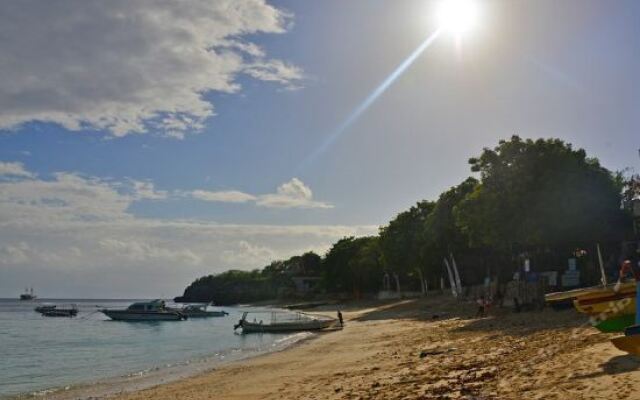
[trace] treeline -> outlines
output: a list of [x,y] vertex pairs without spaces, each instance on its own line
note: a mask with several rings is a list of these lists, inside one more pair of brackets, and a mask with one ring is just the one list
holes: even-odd
[[221,304],[255,301],[280,297],[294,297],[297,293],[293,277],[321,277],[310,293],[338,294],[357,297],[383,289],[420,291],[439,286],[444,272],[443,259],[455,257],[465,284],[479,284],[487,276],[509,279],[525,256],[534,263],[560,265],[578,248],[591,248],[594,243],[614,243],[633,236],[631,211],[632,201],[640,192],[637,176],[625,179],[621,173],[614,173],[601,166],[596,158],[589,158],[583,149],[574,150],[571,145],[557,139],[524,140],[514,135],[510,140],[503,140],[493,149],[485,148],[479,156],[468,161],[477,177],[470,177],[441,194],[436,201],[425,200],[402,212],[380,230],[377,236],[356,238],[351,237],[338,240],[323,257],[311,252],[282,261],[276,261],[260,270],[248,271],[231,271],[198,279],[187,288],[181,299],[188,301],[214,301]]

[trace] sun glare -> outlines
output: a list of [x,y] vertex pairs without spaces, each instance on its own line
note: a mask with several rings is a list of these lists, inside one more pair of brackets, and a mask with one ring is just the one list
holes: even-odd
[[472,29],[477,23],[479,11],[476,1],[472,0],[442,0],[437,11],[437,17],[439,28],[458,36]]

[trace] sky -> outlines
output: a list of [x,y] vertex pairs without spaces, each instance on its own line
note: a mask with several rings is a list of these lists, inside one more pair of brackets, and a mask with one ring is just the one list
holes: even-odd
[[479,15],[476,27],[459,37],[443,31],[382,91],[376,90],[438,27],[435,14],[441,0],[277,0],[112,0],[0,1],[0,297],[17,297],[28,285],[41,297],[174,297],[197,277],[232,269],[251,269],[310,250],[323,254],[338,238],[373,234],[392,217],[421,199],[433,199],[471,174],[466,160],[514,133],[526,138],[557,137],[584,149],[611,170],[639,170],[640,126],[640,3],[634,1],[548,0],[476,0]]

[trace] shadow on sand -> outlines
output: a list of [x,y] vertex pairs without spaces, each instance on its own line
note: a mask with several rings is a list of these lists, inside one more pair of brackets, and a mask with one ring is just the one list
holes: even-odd
[[[381,305],[377,302],[377,308],[364,312],[353,320],[360,321],[405,320],[422,321],[426,323],[455,319],[465,321],[461,326],[452,327],[452,331],[465,332],[492,332],[501,331],[505,334],[512,335],[523,335],[551,329],[568,329],[579,328],[592,329],[585,317],[573,310],[556,311],[548,309],[515,313],[511,307],[496,308],[490,309],[487,317],[479,318],[474,317],[478,307],[472,302],[456,301],[447,296],[435,296],[417,299],[397,300]],[[553,319],[552,325],[548,322]]]
[[607,375],[615,375],[617,374],[631,372],[640,370],[640,358],[633,355],[627,354],[613,357],[600,365],[601,371],[580,375],[576,375],[574,379],[590,379]]

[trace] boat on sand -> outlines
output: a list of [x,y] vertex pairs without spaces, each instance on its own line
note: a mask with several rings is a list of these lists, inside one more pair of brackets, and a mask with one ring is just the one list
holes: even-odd
[[633,325],[635,321],[635,314],[622,314],[604,320],[594,325],[595,328],[602,332],[608,333],[615,332],[624,332],[625,329]]
[[[234,329],[242,328],[242,333],[271,333],[318,330],[328,328],[336,324],[336,319],[330,317],[314,315],[298,312],[291,312],[273,311],[266,313],[254,313],[244,312],[241,319],[234,327]],[[270,314],[270,319],[265,322],[264,319],[258,319],[260,315],[265,316],[265,314]],[[250,313],[255,318],[251,321],[249,317]]]
[[622,284],[617,292],[613,286],[602,287],[598,290],[593,291],[577,296],[573,303],[577,311],[592,315],[607,313],[611,315],[630,314],[635,314],[636,282],[627,282]]

